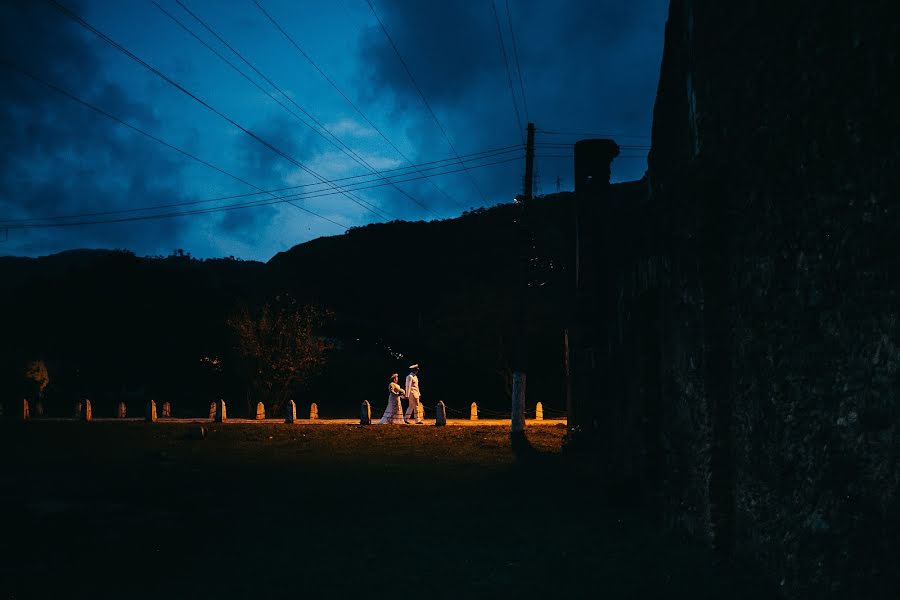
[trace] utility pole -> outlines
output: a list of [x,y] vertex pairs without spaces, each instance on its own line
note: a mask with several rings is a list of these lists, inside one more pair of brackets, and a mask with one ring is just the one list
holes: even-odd
[[533,123],[528,123],[527,128],[526,161],[525,169],[524,190],[525,201],[532,200],[533,196],[534,154],[534,145],[535,127]]
[[534,147],[535,125],[528,122],[527,131],[526,160],[524,184],[524,196],[518,218],[520,237],[519,241],[521,284],[518,313],[516,323],[518,342],[513,350],[513,374],[512,389],[511,434],[524,434],[525,426],[525,397],[528,348],[527,322],[526,317],[530,259],[532,254],[532,236],[525,221],[525,212],[533,197]]

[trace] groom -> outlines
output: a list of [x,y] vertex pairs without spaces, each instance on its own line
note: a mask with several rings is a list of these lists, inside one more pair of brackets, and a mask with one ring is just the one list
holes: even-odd
[[410,371],[405,380],[405,395],[409,400],[409,405],[406,411],[404,420],[408,425],[411,415],[416,418],[415,424],[423,424],[424,422],[419,420],[417,408],[419,403],[420,395],[419,385],[417,376],[419,368],[419,364],[414,364],[409,367]]

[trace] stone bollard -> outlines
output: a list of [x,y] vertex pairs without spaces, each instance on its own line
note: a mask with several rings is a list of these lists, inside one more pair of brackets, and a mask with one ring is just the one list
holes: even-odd
[[75,406],[74,417],[77,419],[81,419],[82,415],[83,407],[83,403],[79,401],[78,400],[75,404]]
[[165,401],[162,407],[162,417],[170,417],[172,416],[171,409],[171,405],[169,401]]
[[317,405],[314,401],[310,407],[310,420],[316,420],[319,418]]
[[214,420],[216,417],[217,412],[216,411],[216,404],[217,403],[213,402],[210,404],[209,415],[209,419]]
[[424,422],[424,407],[421,402],[417,402],[415,413],[415,419],[418,424]]
[[360,425],[371,425],[371,407],[368,400],[363,400],[361,407],[360,420]]
[[435,426],[445,426],[447,421],[446,414],[446,407],[443,401],[438,401],[436,408],[436,419]]
[[477,404],[474,401],[471,405],[470,414],[470,420],[478,420]]
[[92,411],[91,402],[89,399],[85,399],[83,403],[82,416],[82,420],[86,422],[92,421]]
[[193,423],[189,431],[189,438],[196,440],[201,440],[205,438],[207,434],[206,428],[202,425],[197,423]]
[[23,399],[22,404],[22,411],[21,415],[23,420],[28,420],[30,417],[30,408],[29,403],[27,399]]
[[220,399],[215,405],[215,418],[214,416],[216,422],[225,422],[227,419],[226,408],[226,404],[224,399]]
[[147,403],[146,407],[145,416],[145,420],[148,422],[157,422],[157,409],[155,401],[151,398]]
[[124,402],[120,402],[118,406],[118,410],[117,415],[118,418],[126,418],[126,405]]
[[296,415],[296,403],[291,399],[286,405],[285,423],[295,423],[297,418]]
[[255,419],[258,420],[265,420],[265,408],[263,402],[258,402],[256,410],[256,414]]
[[541,402],[537,402],[536,407],[536,414],[535,419],[539,421],[543,420],[543,407]]

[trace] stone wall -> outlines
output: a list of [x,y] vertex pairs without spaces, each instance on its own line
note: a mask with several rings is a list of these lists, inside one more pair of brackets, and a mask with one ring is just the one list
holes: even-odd
[[643,484],[660,499],[671,522],[696,533],[722,551],[758,563],[788,598],[888,598],[899,589],[900,389],[900,135],[900,86],[891,85],[899,65],[900,29],[888,2],[782,2],[724,3],[672,0],[653,125],[653,145],[645,193],[620,204],[612,197],[607,215],[617,226],[609,284],[609,386],[611,454],[605,457],[614,473]]

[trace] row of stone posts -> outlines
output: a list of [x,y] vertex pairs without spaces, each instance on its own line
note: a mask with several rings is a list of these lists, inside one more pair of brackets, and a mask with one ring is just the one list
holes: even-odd
[[[93,421],[91,401],[88,398],[83,401],[76,401],[74,408],[74,417],[79,420],[88,421]],[[147,421],[157,421],[157,412],[155,400],[148,401],[145,416]],[[31,418],[30,402],[23,398],[20,416],[22,420],[27,420]],[[119,402],[117,409],[117,418],[126,418],[127,412],[125,402]],[[168,401],[163,404],[162,411],[162,417],[171,417],[171,405]],[[42,406],[38,402],[36,414],[39,417],[43,415],[43,411]],[[3,417],[3,411],[2,404],[0,404],[0,417]]]
[[[223,422],[227,421],[227,407],[223,398],[218,401],[210,404],[209,413],[209,418],[217,422]],[[285,407],[285,423],[293,423],[297,421],[296,410],[296,404],[293,400],[289,400]],[[265,407],[263,403],[259,402],[256,407],[255,420],[265,420]],[[309,420],[318,420],[318,408],[316,403],[312,403],[310,407],[310,413]]]
[[[219,422],[227,421],[225,400],[221,399],[210,404],[209,419]],[[75,403],[75,418],[85,421],[92,421],[92,411],[90,399]],[[368,425],[372,423],[371,404],[365,399],[361,405],[360,424]],[[149,400],[146,407],[145,420],[149,422],[157,422],[157,407],[154,400]],[[291,399],[286,406],[285,417],[285,423],[293,423],[297,420],[295,402]],[[446,407],[443,402],[439,401],[436,407],[436,425],[441,426],[446,424]],[[31,418],[30,406],[27,399],[23,399],[20,415],[23,421]],[[261,401],[257,405],[255,419],[260,420],[265,420],[265,407]],[[167,400],[162,407],[162,418],[168,418],[172,416],[171,405]],[[543,420],[543,411],[542,402],[537,402],[535,410],[535,420]],[[316,403],[311,403],[309,420],[318,420],[318,408]],[[126,405],[123,401],[118,404],[117,418],[126,418]],[[472,402],[470,409],[470,420],[478,420],[478,408],[476,403]],[[420,402],[416,409],[416,416],[418,421],[424,420],[424,408]],[[0,416],[3,416],[3,407],[0,403]],[[42,409],[37,416],[42,414]]]
[[[371,406],[368,400],[363,400],[360,413],[360,425],[372,425]],[[446,416],[446,405],[440,400],[435,407],[436,413],[435,426],[445,426],[447,421]],[[416,409],[416,417],[418,421],[424,421],[424,408],[420,402]],[[476,405],[473,402],[473,407]]]

